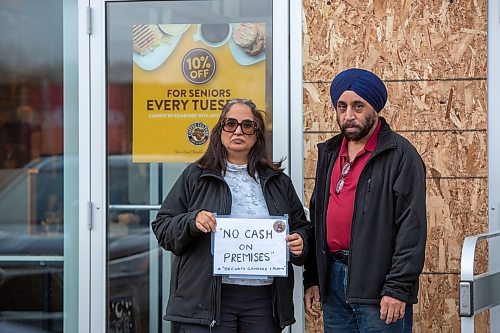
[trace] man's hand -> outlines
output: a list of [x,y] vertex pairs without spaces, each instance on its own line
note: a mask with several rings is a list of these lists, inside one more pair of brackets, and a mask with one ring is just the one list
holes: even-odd
[[380,303],[380,319],[386,322],[386,324],[390,324],[404,317],[405,313],[406,303],[397,299],[387,296],[383,296]]
[[314,303],[320,303],[319,288],[318,286],[313,286],[306,289],[304,295],[304,304],[306,313],[315,318],[319,318],[322,314],[314,308]]

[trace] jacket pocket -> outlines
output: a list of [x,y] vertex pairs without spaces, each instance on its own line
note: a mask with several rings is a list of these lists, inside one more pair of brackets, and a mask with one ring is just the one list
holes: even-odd
[[371,200],[373,182],[372,178],[370,178],[367,180],[366,187],[363,205],[363,215],[365,215],[369,208],[370,202]]

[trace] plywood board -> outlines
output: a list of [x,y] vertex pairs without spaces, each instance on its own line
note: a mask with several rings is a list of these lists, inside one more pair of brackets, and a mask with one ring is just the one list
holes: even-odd
[[304,13],[303,34],[304,82],[313,82],[329,80],[336,73],[348,67],[358,67],[377,70],[383,78],[391,80],[416,79],[471,78],[486,77],[487,0],[469,1],[376,1],[308,0],[303,2]]

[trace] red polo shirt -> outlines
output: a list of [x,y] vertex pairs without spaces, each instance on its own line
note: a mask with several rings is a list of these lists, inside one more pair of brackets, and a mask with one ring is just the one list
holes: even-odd
[[326,220],[326,238],[328,247],[330,252],[335,252],[349,249],[350,241],[351,225],[353,217],[355,193],[359,176],[375,148],[377,144],[378,135],[380,131],[380,120],[375,130],[365,145],[363,149],[359,152],[351,163],[350,169],[344,177],[344,184],[339,194],[336,193],[337,184],[341,176],[342,169],[349,160],[347,145],[347,141],[344,137],[340,150],[339,155],[334,164],[331,177],[330,192]]

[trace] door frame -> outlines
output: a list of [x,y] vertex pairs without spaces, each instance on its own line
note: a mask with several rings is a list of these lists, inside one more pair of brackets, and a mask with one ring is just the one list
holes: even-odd
[[80,124],[79,163],[80,173],[79,186],[79,252],[79,332],[105,332],[107,311],[106,302],[106,216],[104,207],[106,207],[106,125],[105,63],[104,32],[103,24],[104,2],[95,0],[79,0],[79,75],[80,79],[79,96]]
[[78,56],[79,98],[79,175],[79,210],[78,227],[79,249],[78,307],[78,332],[90,332],[90,292],[91,288],[90,277],[90,230],[87,224],[90,218],[92,213],[89,209],[90,197],[90,172],[91,168],[90,157],[90,111],[91,107],[90,90],[90,37],[86,30],[91,26],[87,21],[87,17],[90,6],[89,0],[78,0]]
[[[107,285],[107,225],[107,194],[107,162],[106,135],[107,131],[106,114],[107,106],[106,79],[106,3],[111,2],[124,2],[116,0],[79,0],[79,35],[80,119],[80,151],[79,248],[80,252],[79,307],[79,332],[105,332],[108,309],[106,305]],[[301,72],[301,43],[296,41],[300,33],[301,6],[300,1],[273,0],[273,77],[281,79],[273,81],[273,159],[278,160],[286,156],[284,163],[285,172],[291,176],[300,195],[303,188],[302,111]],[[297,323],[291,328],[299,333],[303,331],[302,289],[300,283],[296,283],[295,293],[296,307],[296,314]],[[282,82],[292,82],[295,99],[291,100],[292,87]],[[293,30],[290,23],[292,14],[299,19],[294,20]],[[290,49],[294,52],[292,72]],[[301,280],[301,269],[294,273]],[[290,37],[292,30],[295,35],[294,42]]]
[[[500,124],[500,117],[497,109],[500,104],[500,95],[493,93],[500,90],[500,80],[496,74],[500,74],[500,62],[496,57],[500,50],[500,41],[498,37],[500,33],[500,5],[499,1],[487,1],[488,5],[487,11],[488,15],[487,48],[487,74],[488,124],[487,136],[488,141],[488,213],[489,231],[500,230],[500,215],[499,211],[500,207],[500,173],[496,167],[500,160],[500,150],[496,144],[500,140],[500,135],[496,130]],[[500,250],[500,244],[497,242],[491,242],[489,248],[489,270],[494,271],[500,269],[500,258],[496,255]],[[498,332],[498,327],[500,327],[500,305],[490,309],[490,328],[491,332]]]

